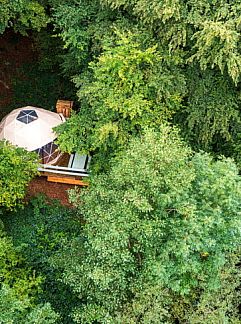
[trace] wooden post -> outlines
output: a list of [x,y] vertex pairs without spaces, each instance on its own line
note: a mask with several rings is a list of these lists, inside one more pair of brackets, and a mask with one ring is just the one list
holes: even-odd
[[63,114],[64,117],[68,118],[70,117],[73,105],[73,101],[65,100],[57,100],[56,107],[56,112],[59,113]]

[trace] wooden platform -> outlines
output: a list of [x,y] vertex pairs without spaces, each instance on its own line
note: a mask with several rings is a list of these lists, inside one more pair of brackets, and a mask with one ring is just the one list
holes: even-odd
[[70,154],[64,153],[61,157],[56,163],[56,165],[40,164],[38,169],[40,173],[40,175],[46,177],[48,182],[60,183],[73,185],[84,186],[88,186],[89,183],[87,179],[89,175],[87,170],[91,157],[84,155],[80,155],[76,153]]
[[70,184],[75,185],[83,186],[87,186],[90,184],[86,181],[81,180],[83,179],[77,179],[74,177],[60,176],[52,175],[48,175],[47,177],[47,181],[51,182],[60,183]]

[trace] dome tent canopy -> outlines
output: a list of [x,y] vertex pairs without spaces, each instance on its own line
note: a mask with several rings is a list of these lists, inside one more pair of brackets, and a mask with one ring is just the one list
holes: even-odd
[[28,106],[21,108],[15,109],[6,116],[4,118],[0,124],[0,140],[5,139],[17,146],[22,147],[29,151],[35,151],[39,154],[43,161],[43,163],[53,163],[57,158],[57,145],[52,142],[57,138],[52,129],[65,121],[65,119],[62,115],[39,108]]

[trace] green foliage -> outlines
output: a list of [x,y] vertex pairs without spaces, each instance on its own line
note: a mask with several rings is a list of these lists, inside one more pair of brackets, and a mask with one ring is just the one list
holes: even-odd
[[47,27],[49,28],[44,29],[39,32],[33,32],[33,41],[34,47],[38,55],[38,59],[37,62],[39,66],[39,71],[50,71],[60,75],[60,69],[59,65],[60,65],[62,61],[60,56],[64,54],[63,43],[60,38],[55,35],[51,27]]
[[21,295],[23,297],[35,292],[41,282],[41,277],[35,277],[35,274],[28,271],[23,267],[24,261],[20,254],[13,248],[12,241],[1,233],[0,242],[0,281],[1,283],[9,286],[14,289],[16,295],[21,299]]
[[38,159],[36,154],[14,146],[4,141],[0,141],[0,207],[4,207],[10,209],[16,207],[21,201],[24,197],[27,184],[34,176],[38,174],[37,168],[38,164]]
[[110,25],[119,17],[118,13],[114,13],[106,7],[103,9],[100,5],[98,0],[81,0],[81,2],[73,0],[58,2],[53,5],[53,23],[58,36],[63,40],[66,51],[63,56],[62,67],[67,76],[72,76],[81,73],[83,69],[87,69],[87,64],[97,55],[101,53],[102,46],[101,45],[103,38],[106,38],[106,34],[112,33],[109,29]]
[[[119,0],[102,0],[101,4],[107,4],[113,8],[124,8],[132,15],[139,18],[143,24],[149,24],[151,28],[155,30],[160,38],[164,41],[171,51],[175,51],[180,48],[185,49],[188,62],[195,60],[200,64],[201,69],[218,67],[222,72],[226,69],[236,85],[240,79],[241,67],[240,63],[241,59],[240,46],[239,37],[240,39],[240,26],[241,22],[239,13],[241,9],[241,5],[239,0],[234,1],[224,0],[220,1],[198,0],[197,1],[189,0],[185,2],[178,0],[163,0],[159,1],[139,0],[135,1]],[[188,51],[183,47],[187,46]]]
[[[237,168],[231,160],[223,159],[215,161],[207,154],[192,154],[191,150],[179,139],[177,132],[166,126],[161,126],[159,132],[148,131],[141,139],[133,139],[128,149],[114,162],[108,175],[102,174],[93,178],[90,189],[72,192],[71,197],[79,211],[80,216],[85,220],[81,237],[74,240],[66,247],[66,251],[59,260],[59,255],[55,262],[65,267],[64,280],[78,295],[84,306],[78,308],[74,314],[75,321],[82,323],[92,323],[96,321],[102,323],[113,322],[117,312],[123,313],[124,305],[135,300],[135,296],[146,296],[145,303],[151,303],[157,298],[163,313],[163,319],[160,312],[157,322],[168,320],[168,307],[171,309],[174,298],[177,304],[185,299],[197,304],[204,305],[204,293],[211,298],[212,292],[218,292],[222,287],[223,276],[228,268],[233,252],[237,251],[240,244],[240,197],[241,183]],[[163,294],[171,297],[164,299]],[[214,307],[221,307],[217,302]],[[165,303],[169,304],[165,311]]]
[[35,305],[36,296],[40,291],[43,278],[35,273],[36,272],[27,267],[26,262],[21,255],[19,250],[14,247],[10,238],[8,238],[1,230],[0,239],[0,323],[26,323],[26,319],[31,323],[51,323],[55,323],[55,321],[58,317],[56,313],[54,313],[49,304],[40,305]]
[[228,20],[227,22],[219,21],[206,21],[203,23],[202,30],[197,32],[193,35],[193,39],[197,41],[193,49],[196,49],[196,53],[192,55],[189,59],[189,61],[198,60],[202,69],[206,69],[208,65],[212,67],[218,66],[222,73],[227,67],[227,69],[229,74],[237,85],[238,80],[239,82],[241,71],[241,59],[240,54],[238,49],[238,45],[240,34],[236,29],[235,22],[233,19],[232,21]]
[[[105,0],[93,2],[86,1],[80,3],[72,1],[54,6],[54,25],[66,47],[62,65],[66,74],[72,76],[78,89],[81,112],[60,129],[60,143],[63,150],[85,152],[93,151],[98,169],[108,164],[107,160],[118,153],[129,139],[139,133],[143,126],[157,124],[163,117],[182,126],[184,137],[189,140],[194,149],[200,148],[240,159],[239,149],[240,127],[240,87],[239,83],[240,69],[240,1],[211,1],[206,0],[192,1],[168,0],[156,1],[138,0],[134,1],[116,0]],[[144,59],[139,66],[140,53],[148,55],[149,63]],[[116,30],[120,31],[121,36],[116,37]],[[185,83],[189,86],[186,93]]]
[[20,77],[16,77],[13,81],[13,90],[14,92],[11,105],[14,107],[23,107],[29,105],[37,107],[42,107],[49,110],[55,110],[56,103],[59,98],[64,99],[68,99],[75,98],[72,88],[69,82],[59,74],[57,70],[53,71],[53,70],[46,67],[43,70],[41,62],[36,62],[30,65],[28,64],[22,66],[19,70],[19,75],[24,75],[24,80]]
[[131,303],[127,304],[115,318],[116,323],[146,323],[174,323],[178,322],[183,323],[240,323],[239,307],[240,295],[239,288],[241,271],[232,264],[225,268],[221,275],[222,280],[219,288],[215,291],[209,292],[197,290],[194,295],[188,298],[179,296],[174,294],[169,290],[159,286],[149,286],[145,287],[139,292],[137,292]]
[[228,74],[222,75],[217,71],[207,70],[201,73],[195,65],[187,70],[187,81],[188,95],[186,108],[180,111],[178,118],[180,127],[182,127],[182,131],[192,143],[193,147],[196,149],[201,149],[216,152],[220,151],[223,153],[230,154],[224,148],[229,142],[229,146],[231,146],[240,130],[240,112],[241,98],[238,90],[227,75]]
[[49,202],[45,196],[38,196],[30,201],[29,205],[23,209],[19,209],[11,213],[9,218],[9,214],[3,215],[2,219],[7,233],[13,237],[14,246],[19,248],[30,266],[38,271],[44,277],[44,281],[41,286],[42,290],[38,295],[38,301],[41,303],[51,303],[52,308],[60,314],[60,323],[73,323],[69,317],[72,308],[78,303],[78,299],[70,289],[60,281],[62,274],[62,270],[57,270],[52,267],[49,262],[49,258],[54,254],[59,252],[62,246],[72,237],[77,234],[80,226],[78,221],[74,218],[74,210],[63,207],[53,201]]
[[[14,82],[14,101],[22,105],[31,104],[53,108],[58,97],[73,98],[72,87],[64,85],[59,73],[61,68],[65,76],[74,81],[81,109],[58,129],[60,146],[64,151],[94,154],[95,166],[101,170],[109,168],[109,173],[92,178],[90,188],[72,192],[71,196],[82,222],[76,223],[70,216],[75,210],[67,212],[60,208],[45,205],[42,198],[35,200],[24,211],[18,210],[4,221],[7,229],[14,237],[15,245],[23,247],[23,254],[33,268],[46,277],[41,294],[26,279],[32,271],[25,269],[23,261],[6,238],[2,242],[1,276],[5,281],[0,292],[0,312],[5,316],[3,322],[32,323],[56,321],[48,302],[61,314],[60,322],[68,323],[239,323],[240,273],[238,250],[240,243],[240,177],[236,166],[232,160],[221,158],[214,160],[209,154],[192,152],[180,139],[177,131],[163,125],[163,121],[179,124],[184,137],[191,143],[193,149],[203,149],[212,153],[235,157],[240,165],[240,80],[241,66],[240,27],[240,1],[180,0],[82,0],[10,1],[0,0],[0,32],[10,25],[23,33],[31,29],[38,30],[49,21],[43,9],[48,8],[55,32],[61,40],[52,37],[51,25],[37,37],[40,63],[23,69],[28,79]],[[11,152],[0,155],[0,206],[15,207],[23,195],[25,185],[30,178],[20,178]],[[17,298],[22,287],[25,293],[21,300]],[[36,294],[40,304],[36,306],[32,297]],[[13,270],[7,261],[14,265]]]
[[50,304],[39,305],[35,306],[33,305],[29,306],[29,301],[27,297],[20,298],[15,293],[15,291],[11,288],[7,287],[3,285],[2,289],[0,291],[0,324],[23,324],[28,323],[35,324],[39,324],[43,323],[50,324],[56,323],[58,316],[51,308]]
[[41,28],[46,26],[49,20],[45,12],[45,8],[37,1],[31,0],[0,0],[0,34],[2,34],[6,28],[13,26],[15,31],[21,32],[21,33],[25,34],[27,29],[34,29],[39,31]]
[[156,46],[145,48],[136,40],[137,36],[130,34],[124,35],[117,32],[117,39],[114,43],[104,46],[104,51],[97,62],[90,63],[90,72],[85,76],[76,77],[74,81],[79,89],[78,94],[81,101],[81,110],[78,116],[74,116],[62,127],[56,128],[59,133],[58,142],[63,150],[89,152],[96,151],[107,154],[109,159],[111,155],[124,147],[131,137],[139,134],[148,126],[158,128],[162,121],[169,119],[180,107],[185,88],[185,83],[182,76],[175,67],[175,59],[165,54],[161,55]]

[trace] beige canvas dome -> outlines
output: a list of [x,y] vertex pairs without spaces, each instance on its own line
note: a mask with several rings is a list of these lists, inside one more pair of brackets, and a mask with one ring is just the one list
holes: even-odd
[[[31,105],[26,107],[20,108],[14,110],[10,113],[1,121],[0,126],[0,140],[4,139],[9,141],[14,145],[24,148],[29,151],[36,151],[41,155],[45,146],[46,154],[51,155],[51,151],[56,150],[56,146],[53,142],[57,137],[52,128],[64,122],[65,118],[60,114],[54,113],[41,108],[32,107]],[[50,162],[50,158],[48,162],[46,159],[45,163]]]

